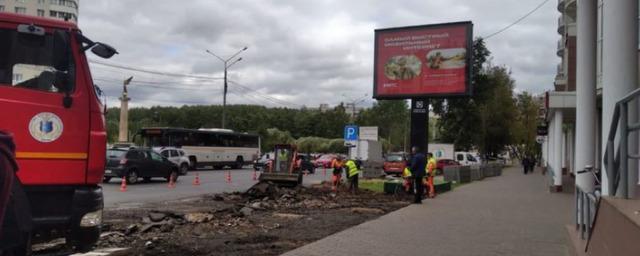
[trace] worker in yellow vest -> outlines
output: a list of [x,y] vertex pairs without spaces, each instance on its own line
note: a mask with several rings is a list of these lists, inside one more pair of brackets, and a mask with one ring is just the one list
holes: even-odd
[[358,181],[359,169],[357,165],[355,160],[351,159],[348,159],[344,165],[344,168],[347,173],[349,181],[349,191],[355,194],[357,193],[358,189]]
[[433,154],[429,152],[428,154],[427,152],[427,175],[426,180],[427,178],[427,184],[426,184],[429,188],[428,193],[428,197],[432,198],[435,197],[434,180],[434,178],[437,166],[436,160],[433,156]]
[[413,181],[412,183],[413,176],[407,164],[407,167],[405,167],[402,174],[403,180],[403,186],[406,193],[413,193]]

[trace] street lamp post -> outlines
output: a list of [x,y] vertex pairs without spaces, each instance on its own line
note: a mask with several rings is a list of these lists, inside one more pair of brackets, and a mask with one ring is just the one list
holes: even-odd
[[242,57],[239,58],[230,63],[228,62],[231,60],[241,53],[242,52],[248,49],[249,48],[245,46],[245,47],[227,59],[224,59],[218,56],[212,52],[208,50],[206,50],[206,52],[217,58],[224,63],[224,80],[223,99],[222,120],[222,127],[220,128],[224,129],[225,128],[226,118],[226,100],[228,88],[227,77],[227,72],[228,68],[232,66],[234,64],[242,60]]

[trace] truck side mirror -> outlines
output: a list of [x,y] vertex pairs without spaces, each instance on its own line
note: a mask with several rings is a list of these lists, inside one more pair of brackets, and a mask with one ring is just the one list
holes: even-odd
[[94,47],[91,48],[91,51],[98,56],[107,59],[118,53],[116,49],[106,44],[98,42],[96,42]]

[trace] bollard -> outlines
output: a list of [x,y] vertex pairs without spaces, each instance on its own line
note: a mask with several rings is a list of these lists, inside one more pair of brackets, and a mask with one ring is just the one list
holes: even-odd
[[254,168],[253,176],[253,180],[256,181],[257,179],[257,172]]
[[126,177],[124,176],[123,175],[120,189],[121,192],[126,192],[127,190]]
[[230,184],[231,182],[232,184],[231,172],[229,171],[227,171],[226,178],[226,182]]
[[193,182],[193,186],[199,186],[200,184],[199,173],[196,172],[196,174]]

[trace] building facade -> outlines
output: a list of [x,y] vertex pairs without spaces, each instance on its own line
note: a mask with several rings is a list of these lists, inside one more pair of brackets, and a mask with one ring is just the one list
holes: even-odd
[[79,0],[0,0],[0,11],[4,12],[8,12],[51,18],[62,19],[66,19],[71,22],[77,23],[79,6]]

